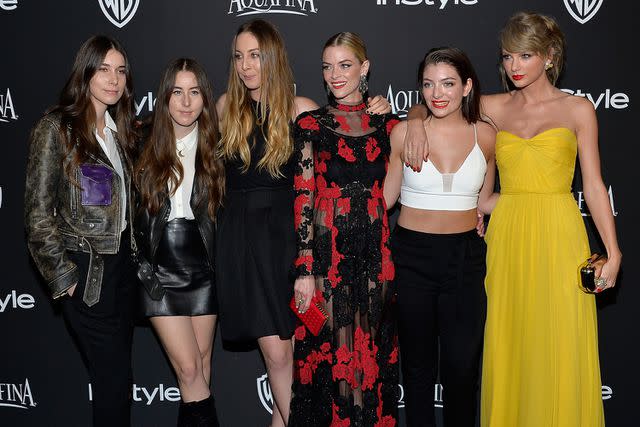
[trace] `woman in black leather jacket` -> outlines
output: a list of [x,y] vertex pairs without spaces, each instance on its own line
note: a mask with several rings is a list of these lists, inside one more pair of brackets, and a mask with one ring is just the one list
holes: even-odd
[[146,291],[140,292],[144,315],[148,317],[158,336],[176,373],[182,398],[178,416],[178,426],[218,426],[213,398],[209,387],[212,349],[217,310],[214,281],[214,218],[224,190],[224,175],[221,162],[216,158],[215,152],[218,141],[218,122],[211,87],[203,68],[193,59],[181,58],[171,62],[167,67],[161,80],[150,133],[135,168],[135,179],[139,194],[140,204],[136,217],[136,234],[142,258],[150,264],[151,275],[141,275],[143,282],[151,276],[158,281],[162,288],[160,295]]
[[93,426],[128,426],[131,379],[130,353],[131,349],[134,272],[131,260],[130,195],[131,168],[130,155],[135,140],[132,129],[132,83],[128,59],[123,47],[114,39],[104,36],[95,36],[84,42],[77,53],[71,74],[61,94],[59,103],[37,123],[31,134],[25,192],[25,221],[28,246],[36,266],[48,284],[54,299],[60,299],[64,316],[86,362],[92,388]]

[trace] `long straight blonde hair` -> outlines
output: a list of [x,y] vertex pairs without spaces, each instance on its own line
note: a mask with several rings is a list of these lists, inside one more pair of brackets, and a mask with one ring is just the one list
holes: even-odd
[[[293,145],[290,133],[290,117],[295,108],[294,99],[294,81],[282,37],[276,27],[264,20],[258,19],[240,25],[232,42],[226,103],[221,124],[222,137],[220,147],[220,156],[226,160],[239,157],[244,165],[243,171],[248,170],[251,160],[249,139],[255,124],[261,127],[266,143],[264,155],[257,163],[258,169],[266,169],[271,176],[276,177],[282,176],[281,168],[289,159],[293,151]],[[260,53],[261,80],[259,106],[259,113],[253,111],[249,91],[239,77],[235,67],[235,46],[238,35],[246,32],[250,33],[258,40]],[[262,128],[268,111],[268,122],[266,129]]]

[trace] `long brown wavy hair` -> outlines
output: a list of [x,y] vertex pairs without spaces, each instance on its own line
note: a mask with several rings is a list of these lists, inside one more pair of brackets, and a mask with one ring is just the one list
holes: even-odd
[[216,155],[219,140],[218,121],[212,89],[203,67],[191,58],[180,58],[170,62],[164,72],[157,93],[157,98],[149,136],[134,169],[135,173],[135,182],[140,195],[141,208],[146,208],[150,214],[157,214],[165,199],[173,195],[184,178],[184,171],[176,153],[176,140],[169,105],[178,72],[183,71],[191,72],[195,75],[203,101],[203,109],[198,119],[198,138],[195,165],[194,188],[197,205],[205,200],[208,204],[208,212],[211,219],[215,220],[216,209],[220,206],[224,191],[224,172],[222,163]]
[[[293,146],[289,127],[291,115],[295,108],[294,99],[294,85],[293,74],[289,64],[283,39],[276,27],[264,20],[258,19],[242,24],[238,29],[232,43],[226,103],[222,123],[222,136],[220,148],[220,156],[226,160],[238,157],[242,160],[245,172],[251,164],[249,139],[255,125],[262,127],[268,111],[268,121],[265,137],[266,145],[264,154],[257,164],[258,169],[266,169],[272,177],[282,176],[280,169],[288,160],[293,152]],[[250,33],[258,40],[260,53],[261,81],[259,106],[260,110],[259,114],[253,111],[249,92],[237,73],[235,66],[235,46],[238,35],[246,32]]]
[[94,133],[96,122],[96,112],[91,100],[90,89],[90,82],[96,72],[102,64],[109,50],[114,49],[124,57],[126,82],[123,94],[116,104],[107,109],[116,123],[118,140],[130,159],[134,149],[136,138],[133,128],[133,84],[128,57],[123,47],[116,39],[103,35],[96,35],[85,41],[77,52],[71,73],[60,95],[58,104],[49,110],[49,113],[57,113],[61,115],[60,140],[65,154],[70,159],[64,163],[64,171],[75,183],[74,170],[79,164],[85,162],[90,155],[97,156],[101,150]]

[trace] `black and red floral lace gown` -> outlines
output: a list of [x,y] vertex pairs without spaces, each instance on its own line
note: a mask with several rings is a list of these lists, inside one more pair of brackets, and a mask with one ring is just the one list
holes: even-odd
[[322,290],[330,320],[316,338],[301,324],[295,330],[294,379],[290,426],[395,426],[397,422],[398,378],[398,350],[394,310],[395,296],[391,287],[394,271],[389,248],[389,228],[382,188],[390,152],[389,134],[399,119],[391,115],[369,115],[365,113],[366,104],[352,106],[333,104],[300,115],[295,122],[294,133],[298,163],[294,179],[296,191],[295,218],[298,240],[297,275],[315,275],[316,289]]

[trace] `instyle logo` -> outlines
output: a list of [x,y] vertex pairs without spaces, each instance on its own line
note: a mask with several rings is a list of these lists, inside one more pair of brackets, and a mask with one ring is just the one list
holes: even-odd
[[8,309],[30,309],[34,308],[35,304],[35,299],[32,295],[24,293],[25,294],[18,294],[16,290],[12,290],[12,291],[5,295],[4,296],[0,295],[0,313],[4,312]]
[[114,25],[119,28],[122,28],[129,23],[135,14],[139,5],[140,0],[98,0],[101,9],[106,18]]
[[0,383],[0,407],[10,407],[22,409],[28,409],[37,406],[37,402],[34,402],[33,395],[30,386],[29,381],[26,377],[23,383]]
[[[169,402],[178,402],[181,398],[179,388],[172,386],[167,387],[162,383],[154,387],[149,387],[139,386],[135,384],[132,385],[132,398],[134,402],[141,402],[148,406],[157,401],[162,402],[166,401]],[[88,385],[88,395],[89,401],[92,401],[92,387],[90,383]]]
[[7,122],[10,120],[17,120],[18,116],[15,111],[11,93],[8,87],[5,92],[0,92],[0,122]]
[[442,10],[449,5],[473,5],[477,4],[480,0],[376,0],[376,4],[382,6],[388,5],[403,6],[418,6],[422,5],[427,6],[438,6],[438,9]]
[[[584,195],[582,191],[577,191],[577,201],[578,207],[583,217],[591,216],[589,212],[588,207],[584,198]],[[613,216],[617,216],[619,212],[615,209],[614,196],[612,186],[609,186],[608,191],[609,198],[611,209],[613,213]]]
[[598,94],[596,93],[584,92],[580,89],[573,90],[564,88],[566,89],[560,89],[567,93],[586,98],[593,103],[595,109],[602,107],[606,109],[627,109],[630,103],[630,99],[627,94],[620,92],[615,93],[610,89],[605,89],[605,91]]
[[149,113],[153,111],[156,100],[152,91],[148,91],[146,95],[142,97],[139,101],[134,99],[134,104],[136,116],[139,116],[142,112]]
[[228,14],[234,14],[238,17],[241,16],[261,14],[287,14],[307,16],[311,13],[315,14],[319,11],[315,6],[313,0],[231,0],[230,3]]
[[0,9],[9,11],[14,10],[17,8],[18,4],[18,0],[0,0]]
[[391,106],[392,113],[397,115],[402,118],[407,116],[407,113],[411,106],[419,103],[423,100],[419,90],[406,90],[394,91],[391,84],[389,84],[386,97]]
[[584,24],[594,17],[602,5],[604,0],[564,0],[565,7],[569,12],[572,17],[581,24]]

